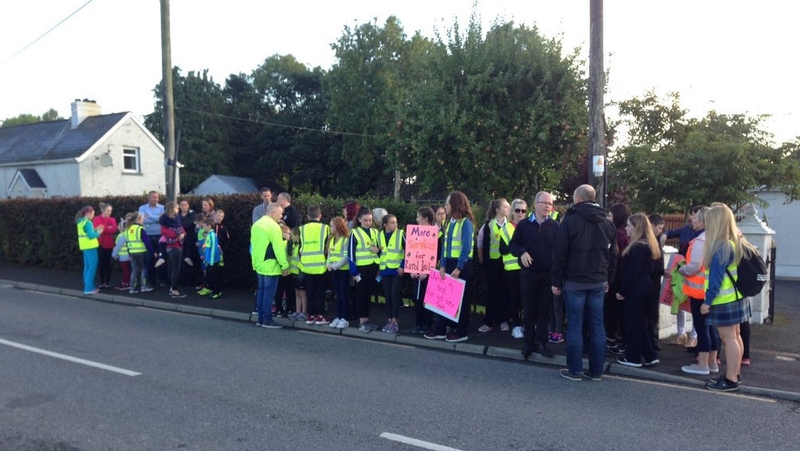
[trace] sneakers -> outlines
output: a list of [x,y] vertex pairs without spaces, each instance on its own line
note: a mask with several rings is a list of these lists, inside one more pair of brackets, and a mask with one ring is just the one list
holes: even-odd
[[359,329],[360,330],[365,333],[368,333],[374,330],[374,328],[370,323],[366,322],[360,324]]
[[145,286],[141,288],[140,292],[144,293],[153,291],[154,289],[151,287]]
[[673,343],[674,344],[679,346],[683,346],[687,343],[688,339],[688,337],[686,333],[682,333],[677,336]]
[[305,320],[305,322],[307,325],[311,325],[315,324],[316,318],[316,316],[312,315],[308,315]]
[[349,328],[349,323],[346,319],[342,318],[337,324],[335,327],[338,329],[344,329]]
[[275,323],[274,321],[270,320],[271,321],[264,322],[261,327],[271,329],[281,329],[285,326]]
[[[720,379],[724,379],[726,377],[723,375],[721,376],[715,377],[709,378],[708,384],[709,383],[717,383]],[[742,380],[741,374],[737,375],[737,383],[741,384]]]
[[467,341],[468,340],[468,336],[464,335],[465,336],[461,336],[457,334],[451,334],[446,337],[445,341],[449,343],[454,343]]
[[191,258],[187,257],[184,260],[184,261],[188,266],[193,267],[194,265],[194,264]]
[[308,315],[306,313],[300,312],[298,313],[296,313],[295,321],[305,321],[308,319]]
[[520,326],[515,326],[512,330],[511,334],[513,338],[519,339],[524,338],[524,332],[522,327]]
[[114,289],[122,291],[127,290],[131,289],[130,288],[129,284],[122,284],[122,283],[114,287]]
[[221,290],[220,292],[214,293],[211,296],[212,299],[217,299],[221,298],[222,294]]
[[557,344],[563,343],[565,341],[562,334],[560,333],[555,333],[555,332],[549,334],[549,338],[548,340],[550,343]]
[[562,377],[569,380],[579,382],[583,380],[583,374],[579,373],[573,373],[571,372],[567,369],[562,369],[560,372],[561,377]]
[[188,297],[186,296],[188,295],[179,291],[171,291],[169,294],[171,298],[175,299]]
[[393,334],[397,334],[399,331],[399,327],[397,323],[391,322],[390,323],[383,331],[386,333]]
[[728,380],[724,377],[720,377],[719,379],[714,382],[707,383],[706,388],[712,391],[729,392],[733,391],[737,391],[740,387],[740,382],[732,382]]
[[341,320],[340,318],[335,318],[334,320],[330,321],[328,325],[332,328],[336,328],[338,324]]
[[383,327],[381,330],[382,332],[387,333],[389,332],[389,329],[392,323],[390,319]]
[[484,333],[491,332],[493,329],[494,328],[490,326],[483,324],[485,325],[481,325],[478,329],[479,332]]
[[697,364],[692,364],[690,365],[682,366],[680,371],[691,374],[700,375],[707,375],[711,372],[709,368],[703,367]]
[[161,266],[166,263],[165,259],[161,258],[159,258],[154,265],[155,268],[157,268]]
[[719,373],[719,366],[709,366],[709,372],[712,373]]
[[100,290],[99,288],[95,288],[94,290],[84,292],[84,295],[91,295],[96,294],[100,292]]
[[643,366],[642,363],[638,363],[627,360],[627,358],[623,357],[618,359],[617,358],[617,362],[622,365],[636,368],[640,368]]
[[643,366],[646,367],[651,367],[656,365],[660,363],[660,360],[657,358],[650,361],[643,362]]
[[602,374],[594,375],[590,374],[588,371],[584,371],[583,373],[583,377],[589,379],[593,381],[602,381]]
[[129,290],[129,294],[138,294],[140,291],[137,289],[133,288]]
[[610,353],[617,355],[624,355],[626,352],[626,347],[623,345],[612,345],[607,348]]
[[437,334],[434,330],[430,330],[422,336],[427,339],[436,340],[444,340],[448,337],[447,336],[443,334]]
[[329,324],[329,322],[325,317],[321,315],[316,315],[318,316],[315,316],[314,324],[317,325],[322,325]]
[[[212,290],[204,287],[197,291],[197,295],[204,296],[212,293]],[[257,315],[257,312],[256,313]]]
[[743,358],[741,361],[741,366],[750,366],[751,364],[751,362],[749,358]]
[[510,329],[509,324],[506,322],[502,322],[500,326],[500,330],[503,332],[508,332]]

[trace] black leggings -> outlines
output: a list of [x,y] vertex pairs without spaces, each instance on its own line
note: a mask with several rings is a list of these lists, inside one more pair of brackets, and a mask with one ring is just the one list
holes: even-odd
[[356,296],[355,307],[356,315],[360,318],[368,318],[369,316],[370,304],[371,298],[376,286],[376,277],[379,269],[377,264],[369,264],[371,265],[359,266],[358,270],[362,279],[356,284]]
[[100,247],[98,251],[99,260],[98,269],[100,284],[110,285],[110,281],[112,270],[111,264],[112,260],[112,255],[113,249],[110,248],[108,249]]

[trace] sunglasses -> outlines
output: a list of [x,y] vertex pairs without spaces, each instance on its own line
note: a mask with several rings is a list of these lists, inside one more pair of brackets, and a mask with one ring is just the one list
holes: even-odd
[[525,209],[520,209],[516,208],[518,209],[514,209],[514,212],[517,213],[525,213],[528,211]]

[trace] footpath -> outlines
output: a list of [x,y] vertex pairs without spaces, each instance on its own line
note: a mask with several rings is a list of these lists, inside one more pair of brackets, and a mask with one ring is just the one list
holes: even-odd
[[[742,368],[743,384],[738,392],[746,394],[800,402],[800,281],[778,280],[775,284],[775,316],[772,324],[753,325],[750,352],[751,366]],[[109,289],[95,295],[87,296],[83,294],[81,273],[77,271],[25,267],[0,262],[0,284],[20,289],[53,293],[133,306],[140,306],[253,323],[254,288],[244,289],[223,288],[223,296],[216,300],[194,294],[193,290],[187,288],[188,297],[172,300],[166,287],[156,288],[153,292],[131,295],[126,292]],[[448,343],[437,340],[429,340],[411,332],[414,322],[413,308],[402,308],[399,316],[400,334],[389,334],[378,331],[363,333],[353,326],[343,329],[312,325],[277,317],[277,322],[289,329],[298,329],[330,334],[339,334],[362,339],[387,341],[417,347],[464,353],[498,359],[524,361],[521,354],[522,340],[513,338],[509,332],[500,332],[499,328],[487,333],[477,332],[483,316],[475,314],[471,315],[469,340],[461,343]],[[693,356],[682,347],[671,344],[675,337],[661,339],[660,365],[646,368],[631,368],[618,364],[614,355],[608,354],[606,362],[605,376],[628,377],[703,388],[708,376],[694,376],[681,372],[680,368],[693,362]],[[565,368],[566,344],[549,344],[556,355],[552,358],[546,358],[533,353],[525,364],[538,364]],[[386,321],[385,306],[373,304],[371,311],[371,321],[380,328]],[[328,308],[332,312],[335,304],[328,302]],[[558,377],[558,372],[554,370],[553,377]]]

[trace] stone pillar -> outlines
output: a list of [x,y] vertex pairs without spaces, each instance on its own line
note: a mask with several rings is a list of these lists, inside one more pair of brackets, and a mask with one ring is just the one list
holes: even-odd
[[[774,230],[770,228],[762,221],[758,217],[756,208],[752,204],[747,204],[738,211],[737,216],[743,215],[743,219],[736,224],[749,243],[756,247],[764,260],[768,262],[768,258],[773,242]],[[761,293],[755,296],[750,298],[752,312],[752,316],[750,320],[751,324],[762,324],[768,318],[769,296],[769,291],[770,281],[767,281]]]

